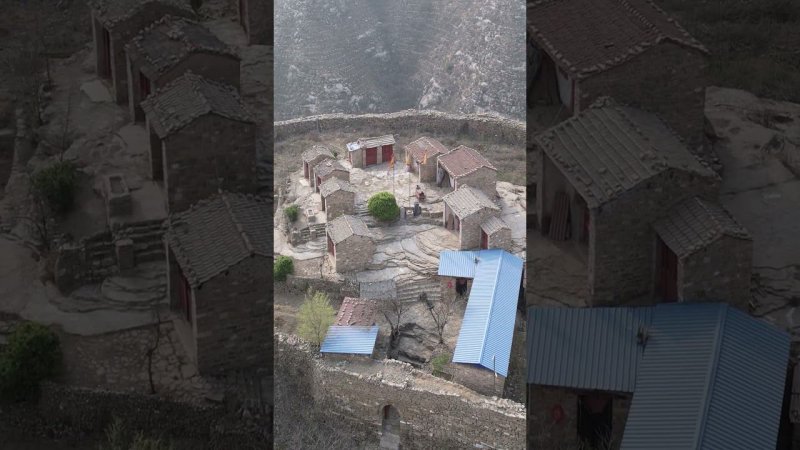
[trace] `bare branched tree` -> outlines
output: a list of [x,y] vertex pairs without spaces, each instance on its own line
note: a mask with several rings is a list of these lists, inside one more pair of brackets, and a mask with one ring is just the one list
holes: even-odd
[[408,311],[408,307],[399,298],[393,298],[380,302],[379,309],[389,323],[391,328],[391,346],[394,347],[399,336],[399,332],[404,316]]
[[444,345],[444,331],[446,326],[449,322],[455,310],[456,304],[456,298],[451,295],[444,295],[439,302],[432,302],[428,300],[427,296],[424,292],[420,294],[419,299],[426,307],[431,317],[434,322],[437,335],[439,338],[439,343]]

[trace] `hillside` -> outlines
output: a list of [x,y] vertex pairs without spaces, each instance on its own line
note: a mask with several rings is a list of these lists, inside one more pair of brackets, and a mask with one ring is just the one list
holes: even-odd
[[493,112],[516,118],[524,118],[525,110],[525,4],[517,0],[467,0],[447,3],[434,0],[379,1],[368,0],[278,0],[275,5],[275,120],[327,113],[345,113],[388,112],[411,108],[432,109],[457,113],[476,113]]

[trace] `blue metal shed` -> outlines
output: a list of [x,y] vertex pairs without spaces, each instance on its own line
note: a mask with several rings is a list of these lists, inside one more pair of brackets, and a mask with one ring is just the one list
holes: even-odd
[[523,260],[503,250],[481,250],[477,255],[478,259],[473,282],[452,361],[458,363],[478,364],[505,377],[507,374],[516,318],[516,311],[522,274]]
[[379,330],[379,326],[331,326],[328,330],[326,337],[322,344],[320,351],[322,353],[357,354],[372,355]]
[[459,251],[445,250],[440,253],[438,275],[443,276],[466,278],[474,278],[477,265],[476,259],[482,251]]

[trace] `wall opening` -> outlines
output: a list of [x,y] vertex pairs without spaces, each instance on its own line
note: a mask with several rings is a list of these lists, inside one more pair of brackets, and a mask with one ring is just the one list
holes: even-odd
[[391,405],[387,405],[382,408],[381,414],[382,418],[381,438],[380,445],[381,450],[396,450],[400,449],[400,426],[401,418],[397,409]]
[[577,423],[579,439],[585,443],[590,449],[599,449],[608,448],[611,439],[612,423],[612,409],[613,401],[610,395],[597,393],[596,394],[582,395],[578,397],[578,418]]

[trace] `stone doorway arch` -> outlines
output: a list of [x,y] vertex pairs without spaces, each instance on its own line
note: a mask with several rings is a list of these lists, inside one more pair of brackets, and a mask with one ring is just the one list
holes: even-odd
[[382,421],[380,447],[381,450],[400,450],[400,429],[401,417],[397,408],[391,405],[385,405],[381,410]]

